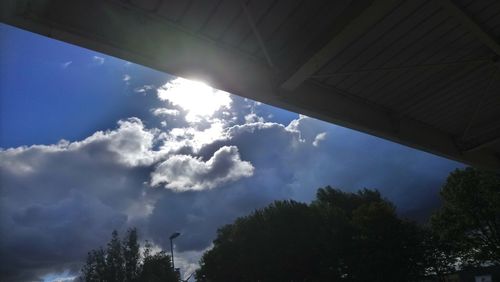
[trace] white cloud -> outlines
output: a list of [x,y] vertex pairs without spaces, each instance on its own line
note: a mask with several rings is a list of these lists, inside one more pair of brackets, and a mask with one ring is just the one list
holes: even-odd
[[163,140],[163,144],[161,147],[161,151],[171,153],[175,152],[183,148],[190,148],[195,154],[204,146],[212,143],[218,140],[226,139],[228,130],[225,123],[221,120],[217,119],[213,119],[211,123],[208,124],[206,128],[199,130],[193,127],[179,127],[171,129],[168,133],[162,135]]
[[68,271],[66,271],[62,273],[57,273],[45,275],[43,278],[43,281],[46,282],[69,282],[78,281],[77,276],[68,274]]
[[212,246],[200,251],[193,251],[175,252],[175,265],[180,268],[181,272],[181,279],[187,279],[191,277],[189,281],[194,281],[194,273],[199,267],[199,262],[204,252],[205,252],[212,248]]
[[93,56],[93,59],[92,57],[93,62],[97,64],[97,65],[101,65],[104,64],[105,60],[105,58],[98,56]]
[[143,85],[143,86],[135,88],[134,91],[134,92],[138,93],[142,93],[145,94],[146,92],[151,90],[154,89],[154,85]]
[[263,123],[264,122],[264,118],[259,116],[254,113],[250,113],[250,114],[245,115],[244,120],[245,118],[245,123],[252,123],[259,122]]
[[130,166],[147,165],[152,164],[155,160],[156,153],[152,149],[153,144],[155,137],[155,131],[145,129],[141,120],[137,118],[128,118],[130,119],[118,121],[119,126],[117,130],[109,131],[99,131],[82,141],[69,144],[69,148],[75,150],[82,146],[88,146],[92,144],[101,143],[105,144],[108,153],[114,153],[118,160],[124,164]]
[[68,67],[72,64],[72,61],[68,61],[66,62],[61,64],[61,68],[66,69]]
[[131,77],[129,74],[124,74],[122,80],[126,82],[130,81]]
[[175,109],[161,108],[157,108],[152,110],[153,115],[158,116],[178,116],[180,113],[180,111]]
[[317,147],[321,141],[325,140],[326,138],[327,133],[326,132],[322,132],[322,133],[317,134],[312,144],[313,144],[313,146]]
[[208,161],[204,162],[202,159],[187,155],[175,155],[170,157],[159,165],[151,175],[151,185],[156,186],[163,184],[165,188],[177,191],[200,190],[212,189],[226,183],[235,181],[241,178],[252,176],[254,169],[251,163],[241,160],[237,147],[233,146],[224,146],[216,151]]

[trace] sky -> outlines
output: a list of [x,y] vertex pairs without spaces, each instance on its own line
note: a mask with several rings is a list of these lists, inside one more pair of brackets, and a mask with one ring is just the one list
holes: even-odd
[[88,251],[106,245],[114,228],[123,234],[129,227],[138,227],[141,240],[150,240],[156,247],[169,250],[168,236],[177,231],[182,233],[175,241],[176,264],[186,276],[194,270],[201,255],[211,247],[217,228],[276,200],[290,199],[306,202],[313,200],[317,189],[328,185],[347,191],[356,191],[363,188],[377,189],[396,205],[399,215],[422,221],[439,205],[439,190],[449,172],[464,165],[365,134],[213,89],[204,83],[183,79],[109,56],[0,24],[0,281],[69,281],[77,276]]

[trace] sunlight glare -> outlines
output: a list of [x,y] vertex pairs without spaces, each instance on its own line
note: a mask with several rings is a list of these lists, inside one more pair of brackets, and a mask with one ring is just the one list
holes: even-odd
[[168,100],[174,105],[179,106],[188,112],[186,118],[189,122],[195,122],[200,120],[200,118],[209,118],[218,110],[224,107],[229,108],[232,101],[228,93],[220,90],[215,89],[201,82],[188,80],[181,78],[176,78],[158,89],[158,97],[162,100]]

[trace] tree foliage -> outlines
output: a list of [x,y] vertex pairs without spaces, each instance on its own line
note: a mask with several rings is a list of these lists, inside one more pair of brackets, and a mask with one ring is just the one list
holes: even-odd
[[200,263],[201,268],[196,273],[197,281],[385,281],[409,281],[423,273],[424,267],[423,250],[420,244],[420,231],[415,224],[401,220],[396,215],[394,205],[383,199],[377,191],[363,190],[357,193],[347,193],[328,187],[318,190],[316,201],[309,205],[292,201],[279,201],[272,204],[219,229],[212,249],[204,254]]
[[123,259],[124,275],[125,281],[134,281],[140,274],[140,246],[138,242],[138,237],[136,229],[130,229],[123,243],[123,248],[122,246],[123,254]]
[[144,258],[141,270],[138,276],[139,277],[138,281],[156,282],[173,281],[178,281],[177,275],[172,269],[171,264],[171,260],[170,256],[166,254],[163,250],[153,254],[151,249],[151,245],[147,242],[145,246]]
[[165,282],[172,281],[178,281],[177,273],[172,269],[171,258],[163,251],[153,253],[150,244],[146,243],[144,251],[141,256],[138,240],[137,229],[129,229],[123,241],[120,239],[117,230],[113,231],[111,240],[108,244],[107,249],[100,248],[89,252],[87,258],[86,263],[83,267],[81,280],[87,282],[152,282],[161,281]]
[[452,250],[454,249],[452,242],[444,240],[432,229],[427,226],[421,229],[421,244],[424,251],[424,264],[426,267],[426,274],[430,276],[436,276],[441,281],[445,281],[445,276],[455,271],[459,261],[458,257],[455,256]]
[[472,168],[465,168],[451,173],[441,191],[441,195],[443,202],[442,208],[434,214],[431,220],[432,228],[442,241],[449,242],[453,244],[448,250],[456,257],[460,257],[462,262],[473,264],[478,264],[490,262],[500,263],[500,174],[493,172],[483,171]]
[[112,238],[108,245],[106,256],[106,281],[124,281],[124,258],[122,249],[122,245],[119,236],[118,238],[118,233],[115,229],[112,233]]

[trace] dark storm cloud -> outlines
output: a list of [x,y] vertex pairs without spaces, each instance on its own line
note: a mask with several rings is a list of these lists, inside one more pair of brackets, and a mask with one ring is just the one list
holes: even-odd
[[3,207],[2,211],[13,216],[3,219],[2,224],[6,231],[2,236],[2,254],[1,271],[4,281],[26,281],[36,278],[38,274],[44,274],[51,271],[69,269],[76,270],[80,268],[80,263],[86,251],[104,243],[103,239],[109,236],[105,231],[110,228],[118,228],[124,225],[127,220],[127,216],[114,210],[93,198],[73,192],[75,193],[51,205],[34,205],[19,209],[12,207]]
[[[314,196],[317,188],[327,185],[332,185],[346,190],[353,191],[366,187],[379,189],[386,197],[395,202],[402,213],[416,215],[421,211],[427,211],[430,203],[436,203],[439,187],[449,171],[460,164],[442,159],[411,149],[302,116],[287,127],[280,124],[259,122],[234,126],[227,129],[228,137],[206,145],[198,153],[206,160],[221,146],[234,146],[238,148],[242,159],[249,161],[255,168],[253,177],[209,191],[182,194],[176,193],[162,198],[151,215],[149,227],[151,234],[158,234],[156,240],[166,245],[166,234],[180,230],[186,235],[178,243],[179,250],[201,250],[206,248],[215,234],[216,227],[232,221],[236,216],[245,214],[274,200],[293,198],[297,200],[310,201]],[[318,135],[322,136],[318,142]]]
[[0,248],[0,271],[3,281],[26,281],[34,279],[40,274],[58,269],[79,267],[87,251],[105,243],[111,229],[123,230],[127,223],[140,216],[141,210],[135,205],[148,206],[142,194],[142,183],[148,180],[147,164],[150,160],[148,150],[152,142],[152,134],[142,128],[140,121],[133,119],[121,122],[118,130],[107,132],[99,132],[81,142],[69,143],[61,143],[57,145],[24,147],[0,151],[1,205],[2,242]]
[[288,190],[285,194],[296,199],[307,201],[313,199],[317,188],[329,185],[335,186],[345,190],[354,191],[365,187],[379,189],[383,195],[396,203],[400,211],[413,213],[422,208],[428,209],[428,203],[437,203],[439,189],[449,171],[462,165],[441,158],[344,128],[302,116],[287,126],[274,123],[264,123],[260,122],[234,126],[228,130],[231,138],[218,141],[206,146],[200,151],[200,155],[210,155],[218,146],[229,145],[237,146],[243,159],[250,161],[256,167],[254,180],[266,173],[266,182],[269,190]]

